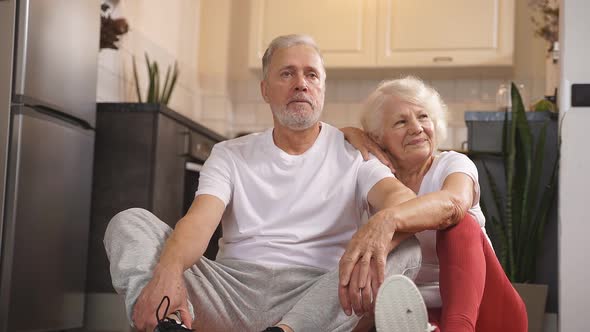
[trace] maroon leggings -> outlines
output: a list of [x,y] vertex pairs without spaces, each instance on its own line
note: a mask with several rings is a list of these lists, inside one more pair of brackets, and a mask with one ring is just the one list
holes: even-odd
[[486,237],[475,220],[467,214],[458,224],[445,230],[437,231],[437,240],[436,247],[440,268],[440,290],[442,302],[442,309],[429,310],[429,320],[439,327],[439,332],[461,332],[466,331],[489,332],[526,332],[528,323],[526,309],[522,300],[506,276],[499,262]]

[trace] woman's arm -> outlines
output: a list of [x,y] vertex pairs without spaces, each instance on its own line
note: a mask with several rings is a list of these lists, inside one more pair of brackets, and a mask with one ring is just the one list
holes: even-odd
[[390,221],[392,229],[396,232],[405,232],[414,233],[426,230],[433,230],[444,229],[459,222],[473,205],[473,201],[475,196],[475,185],[471,177],[464,173],[452,173],[445,180],[441,190],[420,196],[398,205],[384,210],[379,213],[385,213],[385,218]]

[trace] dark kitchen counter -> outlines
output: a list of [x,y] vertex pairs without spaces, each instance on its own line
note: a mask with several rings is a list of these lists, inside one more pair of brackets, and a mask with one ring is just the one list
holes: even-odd
[[165,105],[161,104],[145,103],[97,103],[97,112],[137,112],[160,113],[177,121],[195,131],[216,141],[225,141],[227,138],[198,123],[179,113],[174,111]]

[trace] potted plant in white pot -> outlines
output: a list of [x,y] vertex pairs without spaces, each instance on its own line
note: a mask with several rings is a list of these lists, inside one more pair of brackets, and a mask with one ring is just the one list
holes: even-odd
[[[529,331],[541,331],[544,317],[547,289],[547,285],[539,285],[535,284],[537,258],[541,253],[545,226],[557,191],[557,173],[558,159],[551,165],[550,180],[542,181],[547,128],[547,122],[541,129],[535,141],[527,118],[521,96],[516,86],[512,84],[511,92],[512,106],[506,110],[503,127],[502,151],[495,156],[501,158],[504,168],[504,177],[494,177],[483,159],[484,172],[492,195],[493,208],[497,215],[490,214],[490,206],[486,206],[485,199],[481,201],[484,213],[490,222],[489,226],[494,242],[496,253],[507,275],[525,302],[529,319]],[[474,152],[474,155],[487,154]],[[506,190],[501,193],[500,186]]]

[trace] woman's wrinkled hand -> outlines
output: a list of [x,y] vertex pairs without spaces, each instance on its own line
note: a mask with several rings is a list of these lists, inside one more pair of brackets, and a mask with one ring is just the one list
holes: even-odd
[[391,242],[393,234],[386,225],[380,214],[376,214],[354,234],[339,262],[339,297],[341,305],[347,315],[351,315],[351,304],[357,313],[357,308],[361,313],[368,311],[372,305],[372,301],[367,301],[372,292],[373,299],[378,289],[383,282],[385,274],[386,260],[391,248]]
[[347,127],[339,129],[343,132],[345,139],[359,151],[363,157],[364,161],[369,159],[369,154],[372,154],[385,165],[389,167],[394,173],[395,170],[391,161],[388,156],[378,144],[368,135],[362,130],[358,128],[352,127]]
[[360,287],[360,264],[356,264],[353,270],[350,282],[347,286],[339,287],[339,297],[341,301],[341,304],[346,314],[349,315],[353,312],[358,316],[366,315],[367,314],[372,315],[374,311],[374,304],[380,285],[376,272],[375,261],[371,260],[371,267],[369,270],[369,276],[364,287]]

